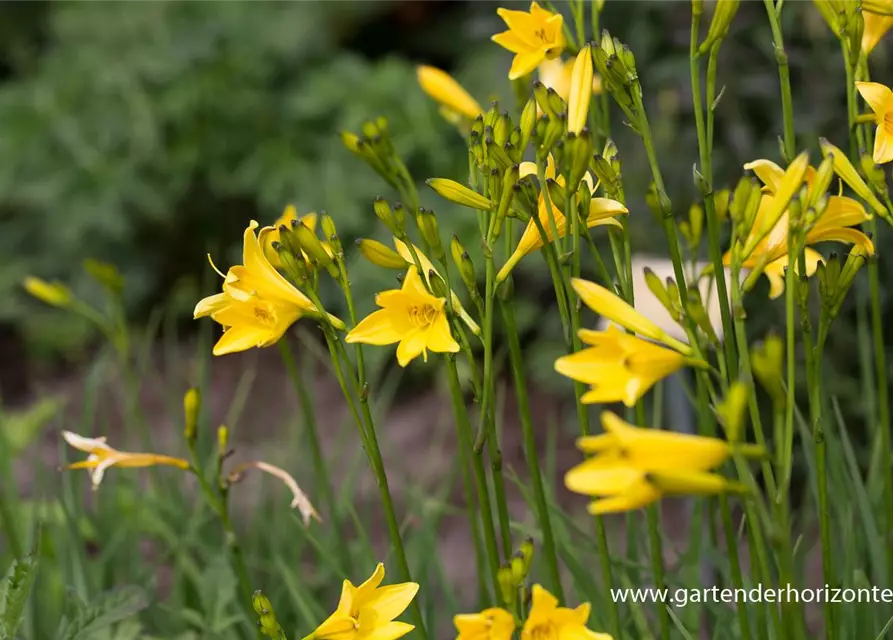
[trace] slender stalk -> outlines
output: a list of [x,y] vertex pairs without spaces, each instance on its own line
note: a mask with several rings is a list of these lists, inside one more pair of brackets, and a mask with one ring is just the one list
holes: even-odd
[[340,515],[335,497],[333,484],[329,475],[328,466],[323,454],[318,432],[313,400],[302,375],[299,371],[292,353],[285,341],[280,341],[278,345],[286,370],[299,400],[304,430],[309,445],[314,467],[315,485],[321,489],[337,542],[338,552],[342,571],[347,572],[350,567],[350,559]]
[[705,210],[708,234],[708,249],[713,267],[722,324],[725,336],[724,347],[727,367],[729,372],[737,372],[737,359],[735,351],[734,330],[719,239],[719,232],[713,188],[712,155],[712,138],[714,114],[713,104],[715,93],[716,71],[716,61],[719,45],[718,41],[710,50],[709,55],[707,79],[707,124],[705,125],[702,107],[700,74],[697,54],[701,13],[693,11],[692,20],[690,50],[690,68],[692,92],[700,157],[701,172],[709,190],[704,194]]
[[[472,430],[462,392],[458,373],[454,356],[447,356],[447,363],[450,390],[457,431],[461,459],[465,459],[463,463],[471,467],[479,506],[481,512],[484,541],[494,593],[498,594],[499,587],[497,579],[499,564],[499,554],[489,494],[487,489],[485,473],[481,457],[471,454],[473,446]],[[472,507],[469,511],[470,524],[473,528],[473,537],[477,543],[477,534],[474,525],[475,512],[470,498],[466,498]],[[482,587],[482,596],[486,597],[487,591],[485,583]],[[477,573],[482,576],[480,569]]]
[[532,482],[539,524],[543,537],[543,553],[545,557],[551,582],[552,592],[561,602],[565,601],[551,521],[538,456],[524,370],[525,366],[515,320],[513,308],[510,303],[503,303],[502,308],[509,345],[510,358],[521,421],[526,459]]
[[793,115],[793,109],[788,58],[784,49],[784,45],[780,23],[780,2],[777,6],[774,0],[764,0],[765,5],[769,19],[772,33],[775,55],[778,66],[781,89],[784,133],[784,147],[787,162],[793,160],[796,154],[796,146]]

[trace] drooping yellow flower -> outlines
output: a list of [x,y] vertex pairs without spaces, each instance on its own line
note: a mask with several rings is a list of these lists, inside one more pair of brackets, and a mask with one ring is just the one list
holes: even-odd
[[581,399],[583,403],[604,403],[622,402],[627,406],[631,407],[660,380],[674,373],[687,364],[688,358],[680,353],[626,333],[612,325],[607,331],[580,330],[578,335],[589,347],[573,354],[561,357],[555,363],[555,371],[592,387]]
[[[243,237],[243,265],[232,266],[224,277],[223,292],[201,299],[194,310],[194,318],[209,316],[224,327],[224,333],[213,349],[214,356],[275,344],[292,324],[304,315],[319,316],[319,312],[310,300],[279,273],[267,258],[262,248],[266,242],[266,236],[274,231],[272,227],[262,229],[259,237],[254,234],[258,223],[252,220]],[[345,325],[337,318],[329,315],[329,319],[336,328],[343,329]]]
[[[595,455],[567,472],[564,483],[571,491],[598,498],[589,505],[589,510],[593,515],[634,510],[652,503],[667,495],[709,495],[731,490],[739,491],[741,486],[709,471],[724,463],[732,455],[732,446],[720,439],[636,427],[624,421],[611,412],[602,412],[601,419],[605,434],[580,438],[577,445],[584,453]],[[762,448],[741,444],[738,451],[745,456],[763,456]]]
[[893,15],[883,15],[870,12],[863,7],[864,28],[861,45],[862,52],[867,57],[882,38],[893,26]]
[[427,351],[457,353],[460,347],[451,334],[445,307],[446,299],[432,296],[425,287],[414,265],[407,270],[401,289],[381,292],[376,297],[376,304],[382,308],[363,319],[345,338],[346,342],[379,345],[398,343],[397,354],[398,363],[404,367],[420,353],[427,362]]
[[520,640],[613,640],[609,634],[593,632],[586,627],[591,608],[589,603],[584,603],[573,609],[558,606],[558,599],[541,586],[535,583],[532,588],[532,602],[530,611],[521,632]]
[[[861,203],[851,198],[833,195],[828,197],[826,209],[807,232],[805,238],[806,245],[827,241],[835,241],[864,247],[868,254],[874,254],[874,247],[871,239],[854,227],[869,219],[869,215]],[[777,220],[769,233],[759,241],[744,259],[741,266],[746,269],[752,269],[764,262],[766,266],[763,273],[770,281],[770,298],[775,299],[783,294],[785,287],[785,271],[789,263],[788,248],[789,213],[785,212]],[[745,169],[753,170],[764,185],[764,192],[750,233],[745,241],[745,246],[750,246],[752,242],[770,222],[765,221],[776,209],[774,201],[785,172],[775,163],[764,159],[745,164]],[[823,258],[816,250],[806,246],[805,253],[807,277],[813,276]],[[811,190],[816,172],[810,167],[805,174],[805,182]],[[731,264],[731,250],[724,257],[724,264]],[[794,269],[799,274],[799,260],[795,260]]]
[[[423,91],[440,104],[442,108],[452,114],[474,120],[482,111],[480,105],[454,78],[444,71],[432,66],[421,65],[417,67],[417,75],[418,81]],[[450,120],[456,119],[447,114]]]
[[511,640],[516,626],[514,616],[503,608],[486,608],[479,613],[471,614],[459,614],[454,617],[454,623],[458,632],[457,640]]
[[893,91],[885,85],[873,82],[855,82],[856,86],[862,97],[875,114],[875,120],[877,124],[873,154],[873,159],[876,164],[882,164],[893,161]]
[[158,454],[146,453],[134,453],[115,450],[106,444],[106,437],[89,438],[67,431],[63,431],[62,436],[69,445],[79,450],[89,454],[87,460],[73,463],[64,468],[69,469],[86,469],[90,471],[91,480],[94,489],[98,488],[107,469],[114,466],[131,468],[161,465],[175,466],[181,469],[187,469],[191,466],[187,460]]
[[[559,58],[545,60],[539,65],[537,70],[539,79],[546,87],[554,90],[565,102],[569,101],[571,84],[575,59],[569,59],[565,61]],[[601,78],[595,73],[592,82],[592,93],[598,95],[602,90]],[[543,113],[537,104],[538,113]]]
[[[496,283],[502,282],[511,272],[524,256],[543,246],[543,238],[535,221],[531,219],[525,228],[515,250],[497,274]],[[628,213],[628,209],[617,201],[600,197],[592,197],[586,221],[587,228],[605,225],[620,227],[621,225],[614,217]],[[554,236],[548,206],[542,192],[546,185],[542,185],[538,201],[537,219],[545,232],[547,242],[553,242]],[[564,203],[551,202],[555,226],[559,237],[563,237],[569,232],[567,219],[558,206],[564,207]],[[546,179],[554,178],[559,185],[565,186],[564,176],[557,176],[553,158],[549,156],[545,173]],[[521,162],[519,176],[523,177],[537,174],[536,164],[530,162]],[[597,187],[588,171],[583,178],[593,193]]]
[[315,630],[307,639],[314,640],[395,640],[405,635],[414,629],[414,625],[395,621],[411,603],[419,588],[418,583],[410,582],[380,587],[385,574],[383,564],[379,563],[371,576],[357,588],[349,580],[344,580],[340,600],[336,611]]
[[498,8],[497,13],[506,23],[508,30],[491,37],[493,41],[515,54],[508,78],[512,80],[528,75],[544,60],[558,57],[566,46],[566,39],[563,32],[563,17],[557,13],[553,13],[542,8],[535,1],[531,3],[529,12]]

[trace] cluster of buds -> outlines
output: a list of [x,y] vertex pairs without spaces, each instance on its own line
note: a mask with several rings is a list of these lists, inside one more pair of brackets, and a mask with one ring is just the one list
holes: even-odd
[[361,134],[343,131],[341,137],[345,147],[363,160],[391,186],[401,193],[413,191],[415,187],[410,174],[396,152],[390,136],[387,120],[382,116],[373,121],[368,121],[362,125]]
[[871,6],[875,3],[864,3],[866,6],[860,7],[863,3],[849,0],[815,0],[815,5],[831,29],[840,40],[846,44],[848,54],[851,65],[855,66],[861,52],[861,45],[865,24],[862,11],[866,10],[874,12]]
[[690,318],[711,344],[718,345],[720,341],[711,321],[700,291],[696,286],[687,288],[686,300],[682,300],[679,288],[674,278],[669,277],[663,282],[651,269],[646,267],[644,271],[645,280],[647,287],[668,313],[671,319],[681,327],[685,327],[685,320],[686,316]]
[[608,198],[624,201],[621,167],[618,149],[613,140],[609,138],[601,154],[595,154],[590,165],[593,172],[603,187]]
[[532,560],[534,549],[533,540],[528,537],[522,544],[519,550],[512,556],[511,560],[498,569],[497,577],[502,604],[509,610],[514,610],[517,603],[525,604],[527,594],[526,583]]
[[333,220],[323,212],[321,222],[322,231],[329,239],[328,243],[321,241],[316,232],[300,219],[296,218],[285,224],[281,224],[277,227],[278,239],[273,241],[271,246],[284,270],[298,284],[313,282],[317,269],[326,269],[333,277],[338,278],[340,273],[336,260],[344,256],[336,231]]
[[829,318],[835,318],[838,314],[845,298],[852,285],[859,270],[869,258],[868,254],[865,248],[861,246],[854,246],[850,251],[845,262],[841,263],[841,258],[833,252],[827,260],[818,264],[817,269],[817,275],[819,283],[819,291],[822,307]]
[[603,85],[627,115],[632,123],[637,122],[636,109],[640,101],[638,76],[633,54],[629,47],[610,35],[609,31],[603,30],[599,46],[593,47],[593,57],[595,66],[602,79]]

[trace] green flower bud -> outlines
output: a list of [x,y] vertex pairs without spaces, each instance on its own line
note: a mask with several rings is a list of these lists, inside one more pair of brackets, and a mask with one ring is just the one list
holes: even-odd
[[358,239],[356,242],[362,255],[373,264],[386,268],[398,270],[405,269],[408,264],[406,260],[395,251],[387,246],[377,241],[370,239]]
[[455,203],[475,209],[483,211],[489,211],[492,207],[492,203],[488,199],[467,187],[455,181],[444,178],[432,178],[425,182],[439,195]]
[[749,386],[737,381],[732,384],[727,395],[716,407],[716,412],[725,430],[727,439],[731,443],[736,443],[742,441],[745,413],[750,393]]
[[252,606],[259,617],[258,622],[258,626],[262,634],[270,638],[278,639],[284,637],[284,631],[278,622],[270,600],[259,590],[254,593],[252,600]]
[[505,607],[511,610],[514,606],[517,596],[517,583],[514,578],[511,564],[498,568],[497,575],[497,580],[502,603]]
[[772,333],[763,342],[756,345],[751,349],[751,365],[755,377],[769,394],[777,408],[785,404],[785,393],[782,381],[782,371],[784,356],[784,342],[778,335]]
[[678,298],[675,304],[671,299],[668,291],[664,284],[660,279],[649,267],[644,268],[644,276],[647,287],[675,321],[679,322],[681,318],[678,307]]
[[438,224],[434,212],[428,209],[420,208],[418,212],[417,220],[417,224],[422,237],[427,247],[431,250],[433,257],[437,260],[442,260],[445,256],[440,238]]
[[196,431],[201,403],[200,391],[196,388],[191,388],[186,393],[183,400],[184,408],[184,437],[189,442],[194,442],[196,438]]
[[698,56],[704,55],[717,42],[722,40],[726,35],[733,19],[738,10],[740,0],[717,0],[712,20],[706,38],[697,51]]
[[405,234],[400,225],[398,225],[391,207],[383,197],[379,196],[373,201],[373,207],[375,214],[389,230],[392,233],[399,238],[402,238]]
[[526,103],[521,115],[520,122],[520,138],[516,146],[521,150],[526,149],[537,121],[537,103],[535,99],[531,98]]
[[113,295],[119,295],[124,287],[124,282],[123,278],[115,265],[87,258],[82,264],[86,272],[98,283],[110,293]]

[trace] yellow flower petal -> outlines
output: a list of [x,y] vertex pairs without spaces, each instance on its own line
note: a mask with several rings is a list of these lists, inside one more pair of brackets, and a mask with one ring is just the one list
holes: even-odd
[[891,103],[893,103],[893,91],[883,84],[872,82],[860,82],[856,81],[856,87],[862,97],[878,117],[882,119],[884,114],[890,109]]
[[349,332],[345,338],[346,343],[361,343],[379,346],[389,345],[400,341],[405,333],[406,326],[395,320],[395,316],[398,318],[402,317],[389,310],[383,309],[371,314],[359,322],[356,327]]
[[436,101],[446,107],[471,119],[475,118],[482,113],[481,107],[461,85],[448,74],[440,69],[430,66],[417,66],[417,73],[418,82],[423,90]]
[[775,193],[778,189],[784,177],[784,170],[778,165],[770,160],[761,159],[743,165],[745,170],[752,170],[766,187],[769,193]]
[[364,601],[363,606],[375,609],[380,623],[389,622],[401,615],[417,594],[420,586],[416,583],[411,582],[386,586],[377,588],[374,593],[368,600]]
[[416,329],[403,337],[398,346],[396,355],[400,366],[405,367],[415,358],[421,354],[424,354],[424,359],[427,360],[427,356],[425,353],[426,345],[424,333],[420,330]]
[[587,509],[591,515],[603,515],[611,513],[621,513],[640,509],[659,500],[661,496],[660,491],[644,480],[632,486],[626,494],[604,498],[591,502]]
[[414,625],[402,622],[391,622],[375,629],[372,633],[362,635],[363,640],[395,640],[404,636],[414,629]]
[[526,41],[516,32],[509,30],[492,36],[491,40],[509,51],[516,54],[524,52],[530,49],[532,45]]
[[873,50],[880,40],[893,26],[893,16],[879,15],[863,10],[864,24],[864,29],[861,44],[861,48],[866,57]]
[[268,331],[252,326],[233,326],[226,330],[213,348],[212,353],[216,356],[224,355],[259,347],[267,341],[269,335]]
[[885,122],[878,125],[876,132],[875,142],[873,150],[873,159],[876,164],[884,164],[893,161],[893,132],[891,132]]
[[645,472],[629,464],[615,464],[606,466],[601,464],[598,458],[584,462],[567,472],[565,476],[565,486],[571,491],[585,495],[600,496],[606,496],[621,495],[627,492],[644,478]]
[[833,227],[835,228],[822,229],[818,232],[814,231],[810,232],[807,237],[810,243],[816,243],[824,241],[834,241],[857,245],[863,247],[870,255],[874,255],[874,245],[870,238],[860,231],[856,229],[841,227]]
[[517,53],[513,59],[509,74],[509,80],[515,80],[521,78],[532,72],[544,58],[545,54],[540,51],[526,53]]

